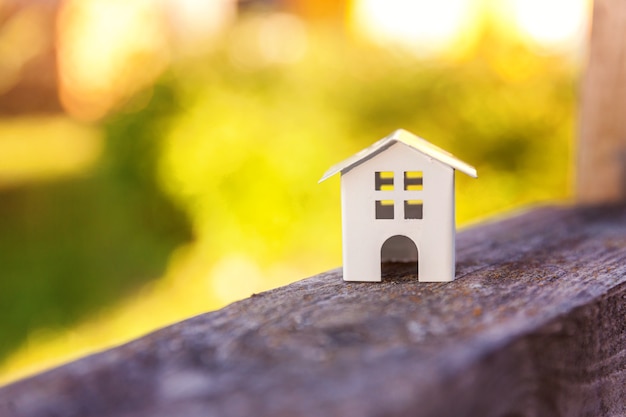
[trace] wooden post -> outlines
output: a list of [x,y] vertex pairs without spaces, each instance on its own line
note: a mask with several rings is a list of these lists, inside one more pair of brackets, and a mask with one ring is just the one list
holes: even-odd
[[596,0],[594,4],[593,19],[588,68],[582,86],[582,99],[580,119],[580,138],[577,179],[577,199],[584,204],[593,204],[626,200],[626,0]]

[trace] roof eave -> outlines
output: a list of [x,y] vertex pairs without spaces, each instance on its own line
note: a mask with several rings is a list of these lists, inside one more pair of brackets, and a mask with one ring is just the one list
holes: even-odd
[[392,139],[391,136],[386,137],[370,146],[335,165],[326,171],[318,183],[320,183],[340,172],[344,174],[361,164],[374,157],[398,142],[396,139]]

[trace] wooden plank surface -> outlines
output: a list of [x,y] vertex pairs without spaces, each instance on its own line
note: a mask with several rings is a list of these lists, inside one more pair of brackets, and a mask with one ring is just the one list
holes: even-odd
[[626,2],[622,0],[594,0],[592,31],[589,55],[589,60],[582,87],[582,98],[580,116],[580,139],[578,153],[577,186],[577,195],[580,202],[594,204],[619,201],[626,201],[626,117],[625,113],[626,105]]
[[546,208],[464,231],[458,235],[457,280],[450,283],[419,283],[404,265],[394,265],[382,283],[345,283],[338,269],[248,298],[218,311],[200,315],[114,349],[97,354],[0,389],[0,415],[5,416],[373,416],[471,416],[492,417],[537,416],[618,416],[626,413],[626,206],[597,208]]

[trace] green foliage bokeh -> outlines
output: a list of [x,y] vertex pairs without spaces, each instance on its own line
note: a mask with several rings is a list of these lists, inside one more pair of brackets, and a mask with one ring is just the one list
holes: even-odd
[[458,175],[458,221],[463,223],[524,204],[563,199],[569,195],[571,148],[575,99],[575,65],[559,56],[541,55],[518,42],[500,39],[487,29],[473,52],[456,62],[420,60],[388,50],[339,42],[336,37],[315,37],[304,60],[290,65],[268,65],[251,68],[229,59],[229,43],[209,57],[175,69],[169,77],[183,94],[187,108],[177,116],[165,138],[161,163],[161,178],[169,194],[188,212],[201,240],[206,239],[213,252],[206,260],[210,261],[232,251],[244,251],[261,264],[294,259],[325,266],[339,263],[340,239],[338,183],[314,185],[324,171],[330,166],[400,127],[408,129],[478,167],[479,182]]
[[[477,167],[479,181],[457,175],[457,219],[461,224],[525,204],[568,198],[575,104],[576,65],[560,56],[540,54],[524,45],[486,30],[473,50],[457,60],[423,61],[396,51],[351,43],[326,31],[309,32],[307,54],[294,63],[243,63],[233,58],[237,26],[216,51],[174,65],[159,81],[99,125],[106,138],[104,155],[94,169],[81,177],[2,192],[0,208],[0,301],[5,319],[0,326],[0,357],[7,354],[37,328],[69,326],[86,315],[130,293],[163,274],[170,253],[193,236],[207,270],[230,254],[245,256],[265,272],[280,264],[299,275],[280,279],[293,280],[339,265],[341,248],[338,181],[316,185],[325,169],[402,126]],[[257,291],[244,277],[212,276],[208,280],[225,280],[244,287],[242,293]],[[189,288],[207,298],[206,310],[227,302],[201,288]],[[260,289],[283,282],[269,280]]]

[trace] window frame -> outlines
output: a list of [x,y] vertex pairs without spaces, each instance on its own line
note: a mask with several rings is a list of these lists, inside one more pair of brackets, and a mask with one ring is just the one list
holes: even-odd
[[375,191],[394,191],[395,189],[394,183],[395,177],[395,173],[392,171],[375,171]]
[[403,180],[404,191],[423,191],[424,186],[423,175],[423,171],[404,171]]
[[375,220],[395,220],[395,200],[375,200]]

